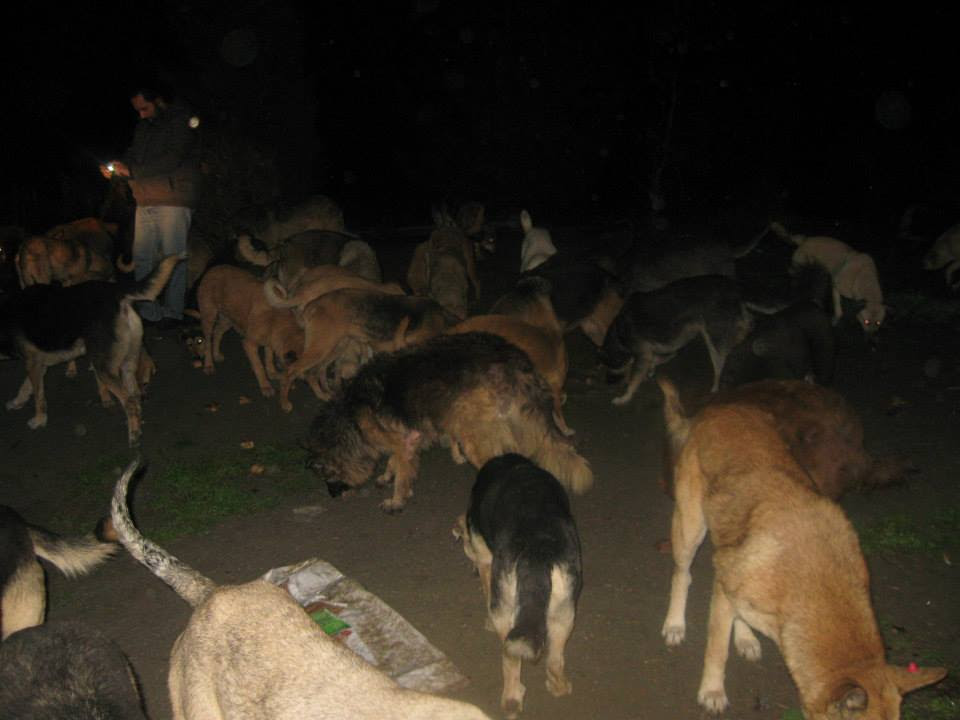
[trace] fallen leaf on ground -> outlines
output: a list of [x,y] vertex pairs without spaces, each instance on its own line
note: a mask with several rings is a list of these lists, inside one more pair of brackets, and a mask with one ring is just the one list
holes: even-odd
[[251,440],[245,440],[240,443],[240,447],[244,449],[250,449],[254,448],[254,442]]
[[218,412],[219,408],[219,404],[216,402],[210,402],[205,405],[206,410],[212,413]]
[[261,464],[254,464],[250,467],[249,471],[251,475],[263,475],[266,471],[265,466]]
[[250,398],[244,395],[240,395],[238,399],[239,404],[242,405],[250,404],[252,402]]

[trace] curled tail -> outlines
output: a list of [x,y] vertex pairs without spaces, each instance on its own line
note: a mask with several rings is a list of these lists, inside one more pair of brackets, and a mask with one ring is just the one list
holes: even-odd
[[273,307],[283,309],[296,307],[301,304],[296,296],[290,296],[284,286],[275,278],[271,278],[264,281],[263,291],[268,303]]
[[[559,430],[552,427],[546,434],[542,443],[531,458],[540,466],[555,476],[565,488],[576,494],[583,494],[593,486],[594,479],[592,470],[587,460],[580,455],[570,441],[561,435]],[[554,423],[551,416],[549,422]]]
[[547,615],[552,588],[551,575],[551,568],[541,563],[533,562],[525,553],[518,560],[516,568],[516,586],[515,595],[517,603],[516,617],[512,628],[504,639],[504,651],[509,656],[535,662],[539,658],[546,640],[547,632]]
[[130,516],[126,500],[129,483],[139,466],[139,457],[130,463],[117,483],[111,503],[111,518],[112,528],[122,545],[129,551],[131,555],[172,588],[194,608],[205,600],[216,587],[214,583],[141,535],[135,526]]
[[186,259],[186,255],[170,255],[163,258],[149,275],[136,283],[124,296],[129,300],[155,300],[170,278],[176,265]]
[[86,573],[104,561],[116,551],[117,545],[112,542],[101,542],[92,533],[81,537],[66,538],[36,526],[28,526],[28,532],[36,555],[52,563],[62,572],[69,577]]
[[271,261],[270,254],[267,250],[257,250],[253,245],[249,235],[243,234],[237,238],[237,251],[244,260],[258,266],[265,267],[269,265]]

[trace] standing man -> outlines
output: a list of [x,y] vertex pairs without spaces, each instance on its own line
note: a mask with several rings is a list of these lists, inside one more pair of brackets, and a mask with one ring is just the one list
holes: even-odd
[[[109,179],[112,173],[128,179],[137,205],[134,230],[133,257],[135,278],[139,280],[150,273],[161,257],[173,254],[186,255],[188,234],[194,205],[198,167],[195,129],[197,122],[183,106],[167,102],[161,94],[148,88],[138,88],[130,94],[131,104],[140,117],[131,145],[121,160],[100,166],[101,173]],[[138,302],[138,312],[146,321],[176,323],[182,320],[186,293],[186,262],[177,265],[162,297],[162,302]]]

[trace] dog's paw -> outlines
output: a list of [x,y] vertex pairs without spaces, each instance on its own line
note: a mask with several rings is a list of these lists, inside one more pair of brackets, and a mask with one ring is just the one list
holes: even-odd
[[380,507],[383,512],[393,515],[398,514],[403,511],[405,504],[401,502],[397,502],[392,498],[384,500],[380,503]]
[[627,403],[632,398],[628,395],[622,395],[615,398],[611,401],[613,405],[617,406],[621,406]]
[[565,675],[555,676],[548,672],[546,682],[546,687],[549,693],[555,697],[559,697],[572,694],[572,684]]
[[47,425],[47,418],[48,420],[46,413],[41,415],[37,415],[32,418],[27,422],[27,426],[31,429],[36,429],[44,427]]
[[684,641],[685,635],[685,625],[666,625],[666,623],[662,629],[662,635],[667,646],[672,647],[680,645]]
[[389,470],[386,470],[380,475],[375,479],[375,484],[382,487],[388,485],[393,482],[394,477],[393,472]]
[[727,697],[723,688],[719,689],[701,689],[698,694],[698,703],[702,706],[711,714],[721,714],[729,705]]
[[267,397],[267,398],[275,396],[275,389],[270,385],[264,385],[260,387],[260,391],[263,397]]
[[18,410],[22,408],[26,403],[26,401],[22,401],[22,402],[15,398],[10,400],[6,402],[5,406],[7,410]]
[[742,625],[739,620],[734,628],[734,644],[739,655],[750,661],[758,661],[762,655],[762,651],[760,643],[748,626]]
[[204,374],[209,375],[213,375],[215,371],[213,364],[208,364],[204,364],[203,369]]
[[525,693],[525,686],[519,683],[514,693],[508,696],[505,690],[501,700],[501,709],[505,717],[509,720],[514,720],[519,716],[523,709],[523,700]]

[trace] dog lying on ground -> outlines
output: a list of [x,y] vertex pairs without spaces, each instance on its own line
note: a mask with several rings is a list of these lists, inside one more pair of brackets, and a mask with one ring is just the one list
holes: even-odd
[[94,629],[77,623],[56,622],[22,630],[0,644],[0,716],[7,718],[28,718],[35,720],[85,719],[122,720],[145,719],[140,694],[130,663],[122,651],[105,635]]
[[281,408],[288,412],[290,408],[288,394],[293,382],[311,371],[317,372],[322,379],[328,376],[328,366],[337,360],[340,344],[351,338],[376,352],[390,352],[406,346],[419,343],[438,334],[457,319],[432,299],[353,288],[345,288],[326,293],[307,304],[300,312],[300,321],[304,329],[304,345],[302,354],[286,368],[280,398]]
[[115,225],[106,224],[96,218],[90,217],[54,227],[42,235],[26,238],[16,255],[15,260],[21,287],[57,282],[67,286],[90,280],[110,280],[114,278],[113,258]]
[[949,228],[936,239],[931,247],[923,257],[923,268],[929,270],[944,269],[945,282],[950,288],[955,289],[960,285],[960,280],[953,282],[952,277],[960,268],[960,223]]
[[752,318],[743,300],[737,282],[719,274],[680,279],[655,291],[634,293],[628,297],[606,334],[599,358],[612,374],[626,376],[626,390],[612,401],[617,406],[630,401],[641,383],[651,377],[656,367],[668,361],[697,336],[702,336],[709,353],[714,373],[712,391],[717,391],[727,356],[734,347],[746,337],[752,326]]
[[[549,294],[542,290],[536,277],[521,283],[513,292],[512,308],[507,308],[505,303],[500,305],[501,309],[510,311],[469,317],[444,331],[450,335],[468,332],[488,332],[499,336],[523,350],[530,359],[537,371],[548,383],[553,391],[554,403],[554,418],[562,433],[568,437],[575,432],[567,425],[562,412],[565,396],[563,389],[568,371],[568,358],[562,330],[550,303]],[[521,302],[519,297],[522,292],[527,292],[527,299]]]
[[46,610],[46,590],[44,569],[38,561],[38,557],[50,562],[69,577],[87,573],[106,559],[117,549],[115,544],[98,540],[92,533],[81,537],[62,537],[38,526],[29,524],[12,508],[0,504],[0,599],[0,636],[4,640],[17,630],[43,624]]
[[521,273],[534,269],[546,261],[557,252],[550,233],[547,229],[534,226],[529,212],[525,208],[520,215],[521,228],[524,234],[521,244],[521,258],[520,269]]
[[516,718],[523,708],[525,687],[521,681],[522,660],[537,662],[546,646],[547,654],[547,689],[554,696],[569,695],[573,688],[565,672],[564,650],[574,625],[577,603],[582,587],[582,567],[579,537],[564,488],[552,475],[520,455],[508,454],[490,459],[480,470],[472,490],[468,511],[459,517],[453,535],[462,541],[465,554],[474,564],[480,576],[490,623],[499,636],[503,647],[502,668],[504,685],[501,697],[501,708],[507,718]]
[[[226,331],[233,328],[243,337],[242,345],[262,395],[273,398],[275,391],[270,379],[279,381],[283,375],[275,368],[279,360],[286,367],[302,355],[304,346],[304,333],[291,310],[275,308],[268,302],[263,282],[246,270],[228,265],[219,265],[210,269],[201,281],[197,291],[198,313],[203,334],[203,371],[207,374],[214,374],[214,361],[222,362],[221,342]],[[304,378],[315,392],[322,395],[315,376],[308,374]],[[261,346],[264,350],[263,363],[260,357]]]
[[32,430],[47,424],[46,400],[43,381],[47,367],[87,354],[99,384],[118,400],[126,414],[129,445],[137,445],[141,435],[141,391],[137,376],[142,357],[143,322],[132,306],[133,301],[156,299],[181,257],[168,255],[150,275],[126,289],[113,282],[91,281],[65,287],[58,285],[31,285],[5,299],[0,306],[0,353],[22,358],[26,363],[27,376],[17,395],[5,405],[9,410],[22,408],[33,394],[35,401],[35,413],[27,424]]
[[[753,408],[768,414],[794,459],[805,470],[804,485],[824,496],[836,500],[849,490],[863,490],[889,484],[903,478],[910,470],[909,462],[893,457],[874,458],[864,447],[862,422],[853,407],[836,391],[798,380],[764,380],[721,391],[708,397],[701,405]],[[672,495],[671,467],[688,439],[693,413],[686,413],[677,390],[668,378],[659,375],[656,380],[664,396],[664,418],[668,441],[666,448],[664,488]]]
[[138,466],[136,461],[130,464],[116,485],[111,506],[111,521],[118,538],[131,555],[174,590],[195,610],[171,651],[168,685],[174,720],[203,720],[207,718],[283,720],[480,720],[488,717],[473,705],[406,689],[326,634],[285,590],[261,578],[241,585],[217,585],[141,535],[130,518],[126,500],[128,484]]
[[305,445],[311,455],[308,464],[326,483],[332,496],[367,482],[381,457],[387,456],[387,468],[376,481],[382,486],[394,480],[393,496],[380,504],[386,512],[400,512],[413,493],[412,484],[418,472],[420,450],[440,441],[448,444],[455,462],[467,461],[479,469],[491,458],[509,452],[522,453],[556,476],[565,487],[578,494],[590,488],[593,478],[589,465],[554,423],[552,391],[522,350],[488,332],[438,336],[420,345],[397,352],[378,354],[344,385],[333,399],[321,406]]
[[870,255],[858,252],[842,241],[830,237],[797,235],[790,234],[781,223],[773,222],[769,227],[779,237],[797,245],[792,258],[792,266],[798,267],[811,262],[819,264],[829,272],[833,281],[833,307],[835,324],[843,317],[843,311],[841,301],[842,297],[863,303],[863,307],[857,312],[857,318],[863,329],[868,335],[875,333],[885,320],[886,309],[875,263]]
[[839,718],[898,718],[902,694],[937,681],[946,674],[945,668],[905,668],[886,664],[884,646],[870,602],[868,572],[854,530],[838,505],[810,490],[805,470],[794,458],[772,415],[754,407],[709,404],[695,417],[674,468],[675,500],[671,537],[675,565],[668,612],[661,631],[668,646],[678,645],[685,637],[685,610],[693,558],[707,531],[711,534],[715,572],[703,673],[698,695],[699,704],[715,714],[729,706],[723,683],[731,633],[738,652],[747,659],[758,660],[762,649],[751,627],[776,641],[798,690],[804,717],[810,720],[835,720]]
[[473,243],[450,215],[441,209],[435,209],[433,215],[434,227],[428,239],[416,246],[406,276],[407,284],[415,295],[430,297],[462,320],[468,315],[469,293],[471,284],[476,297],[480,297],[480,286],[477,274]]

